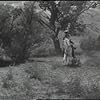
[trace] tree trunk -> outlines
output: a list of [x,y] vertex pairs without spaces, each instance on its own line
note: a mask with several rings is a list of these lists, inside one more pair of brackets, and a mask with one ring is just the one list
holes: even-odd
[[59,39],[54,38],[52,39],[54,44],[55,50],[57,55],[61,55],[62,51],[61,51]]

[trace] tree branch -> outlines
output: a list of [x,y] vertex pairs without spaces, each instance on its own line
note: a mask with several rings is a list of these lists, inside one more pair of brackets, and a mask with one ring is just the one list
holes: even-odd
[[58,26],[55,36],[55,38],[58,36],[60,29]]
[[89,7],[83,10],[79,13],[78,14],[77,16],[79,16],[83,13],[90,8],[91,8],[94,3],[94,2],[90,4]]
[[55,33],[55,30],[52,28],[41,19],[37,20],[39,23],[43,25],[48,27],[50,29]]

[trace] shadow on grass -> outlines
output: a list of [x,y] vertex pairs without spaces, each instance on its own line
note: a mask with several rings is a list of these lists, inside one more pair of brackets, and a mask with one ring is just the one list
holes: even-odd
[[13,62],[12,61],[8,61],[0,59],[0,67],[6,67],[13,64]]
[[38,58],[39,57],[51,57],[58,56],[56,57],[61,56],[63,56],[62,52],[61,54],[59,54],[55,53],[55,50],[54,53],[45,54],[46,53],[39,54],[35,54],[31,56],[36,57]]

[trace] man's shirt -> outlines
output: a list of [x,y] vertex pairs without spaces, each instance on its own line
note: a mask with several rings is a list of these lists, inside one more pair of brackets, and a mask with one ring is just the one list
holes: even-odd
[[65,38],[64,41],[64,46],[70,46],[70,42],[68,38]]

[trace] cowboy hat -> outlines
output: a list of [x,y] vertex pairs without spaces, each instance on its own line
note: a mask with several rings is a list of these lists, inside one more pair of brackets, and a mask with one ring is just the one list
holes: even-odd
[[66,30],[65,29],[64,33],[68,33],[70,31]]

